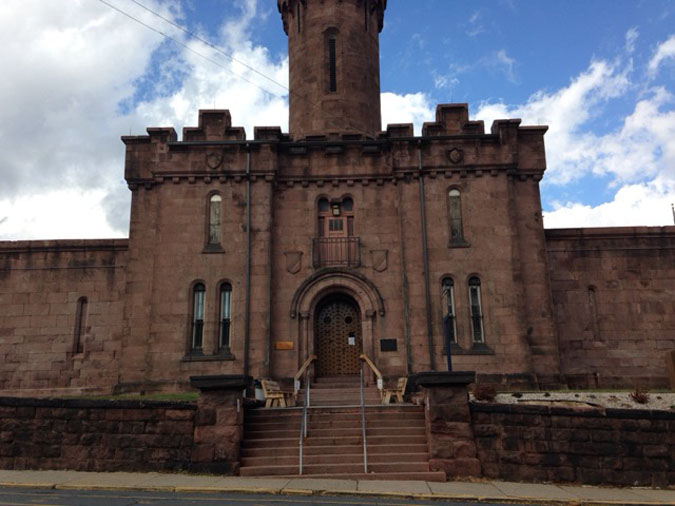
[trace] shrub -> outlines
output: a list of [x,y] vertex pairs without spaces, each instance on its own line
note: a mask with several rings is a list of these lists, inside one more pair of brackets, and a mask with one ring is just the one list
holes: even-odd
[[494,387],[490,385],[482,385],[478,384],[480,385],[476,385],[473,391],[474,399],[482,401],[493,401],[496,395],[496,391]]
[[631,391],[630,397],[637,403],[641,404],[645,404],[649,402],[649,396],[648,392],[640,389],[641,388],[636,388],[632,393]]

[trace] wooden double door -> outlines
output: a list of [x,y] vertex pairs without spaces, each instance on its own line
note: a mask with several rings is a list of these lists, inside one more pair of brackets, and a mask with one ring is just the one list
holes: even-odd
[[354,300],[347,296],[337,295],[328,298],[320,303],[315,312],[315,348],[317,357],[316,372],[318,376],[339,376],[358,375],[360,366],[359,356],[362,352],[362,334],[360,312],[358,306]]

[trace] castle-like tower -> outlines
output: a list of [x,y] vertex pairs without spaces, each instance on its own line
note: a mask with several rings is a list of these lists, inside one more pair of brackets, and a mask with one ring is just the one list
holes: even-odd
[[353,133],[373,137],[381,130],[379,67],[379,34],[382,29],[386,0],[278,0],[278,6],[289,41],[290,91],[290,117],[289,128],[292,139],[298,140],[317,135]]

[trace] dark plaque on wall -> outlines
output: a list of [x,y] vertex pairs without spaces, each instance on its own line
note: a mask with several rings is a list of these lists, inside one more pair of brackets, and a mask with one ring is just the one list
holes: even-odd
[[397,351],[397,340],[395,339],[380,339],[380,350],[383,352],[390,352]]

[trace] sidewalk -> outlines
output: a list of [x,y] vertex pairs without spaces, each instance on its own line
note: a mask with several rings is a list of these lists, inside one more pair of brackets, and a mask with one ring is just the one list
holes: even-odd
[[252,493],[316,495],[370,495],[426,499],[544,503],[605,504],[675,505],[675,490],[665,490],[641,488],[610,488],[585,486],[528,484],[495,481],[438,483],[418,481],[396,481],[340,480],[297,478],[252,478],[153,473],[99,473],[68,471],[10,471],[0,470],[0,486],[66,489],[144,490],[170,492],[229,492]]

